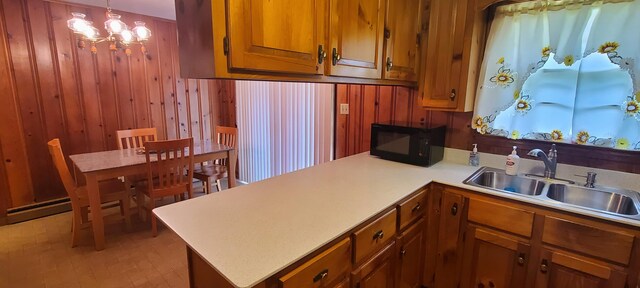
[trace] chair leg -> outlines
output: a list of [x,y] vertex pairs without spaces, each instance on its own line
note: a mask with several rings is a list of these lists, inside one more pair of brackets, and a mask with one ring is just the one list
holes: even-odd
[[124,199],[120,201],[121,211],[122,209],[122,215],[124,218],[125,225],[127,231],[131,231],[132,229],[131,217],[130,204],[131,199],[130,198],[128,193],[127,193]]
[[139,191],[137,191],[137,195],[136,199],[138,210],[138,214],[141,220],[143,220],[143,222],[146,222],[146,218],[144,217],[145,201],[145,195]]
[[72,235],[71,246],[72,248],[77,246],[80,237],[80,233],[82,220],[82,212],[77,210],[78,209],[74,209],[72,213]]
[[157,221],[156,217],[150,212],[155,208],[155,202],[156,200],[152,198],[150,198],[150,200],[148,212],[148,218],[149,216],[151,220],[152,232],[152,236],[155,237],[156,237],[158,233],[157,230]]
[[210,193],[208,185],[208,181],[200,181],[202,182],[203,190],[203,191],[205,195]]
[[217,190],[218,192],[222,190],[221,180],[219,178],[217,181],[216,179],[216,184]]

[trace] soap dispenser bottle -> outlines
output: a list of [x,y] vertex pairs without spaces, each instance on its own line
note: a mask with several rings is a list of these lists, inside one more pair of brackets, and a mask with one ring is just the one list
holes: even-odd
[[507,156],[506,167],[505,166],[506,174],[509,175],[517,175],[519,166],[520,158],[517,154],[517,146],[513,146],[513,150],[510,155]]
[[472,166],[479,166],[479,157],[477,148],[477,144],[473,144],[474,147],[472,151],[469,156],[469,165]]

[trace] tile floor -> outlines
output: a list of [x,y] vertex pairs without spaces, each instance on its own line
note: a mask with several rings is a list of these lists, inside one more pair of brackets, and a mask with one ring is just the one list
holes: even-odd
[[151,237],[150,224],[140,221],[136,214],[133,219],[133,231],[125,231],[122,223],[109,224],[105,227],[106,247],[103,251],[95,251],[90,229],[84,230],[81,244],[74,248],[70,248],[71,234],[71,216],[68,212],[11,225],[0,226],[0,288],[61,287],[69,288],[80,287],[188,287],[188,276],[185,245],[180,238],[164,226],[159,224],[159,236]]

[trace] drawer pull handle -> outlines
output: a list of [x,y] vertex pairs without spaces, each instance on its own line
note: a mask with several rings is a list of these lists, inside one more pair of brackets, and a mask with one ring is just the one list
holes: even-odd
[[405,256],[406,252],[406,249],[403,248],[400,252],[400,254],[401,258]]
[[411,213],[414,213],[420,210],[421,209],[421,205],[420,202],[418,202],[415,207],[413,207],[411,211],[413,212]]
[[456,203],[454,203],[451,208],[451,213],[453,216],[457,215],[458,209],[458,204]]
[[548,270],[548,263],[546,259],[543,259],[540,267],[540,271],[544,274],[546,274]]
[[327,268],[316,275],[313,279],[313,281],[314,283],[322,280],[328,276],[329,271]]
[[380,230],[373,235],[373,240],[381,240],[384,236],[384,234],[382,230]]

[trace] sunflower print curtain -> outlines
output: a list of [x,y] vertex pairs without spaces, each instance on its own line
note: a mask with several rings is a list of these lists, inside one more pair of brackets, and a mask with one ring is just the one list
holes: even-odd
[[479,133],[515,139],[530,139],[598,146],[629,150],[640,150],[640,83],[636,77],[639,69],[635,62],[640,56],[640,31],[628,27],[640,27],[640,1],[636,1],[585,5],[568,5],[559,9],[545,6],[542,1],[500,6],[492,23],[481,70],[472,126]]

